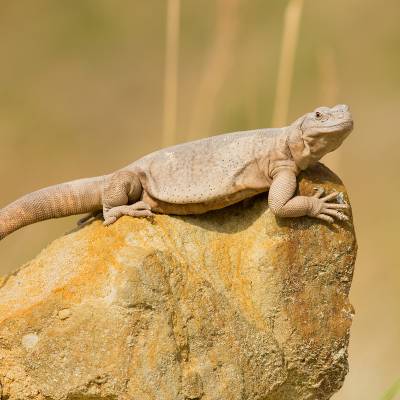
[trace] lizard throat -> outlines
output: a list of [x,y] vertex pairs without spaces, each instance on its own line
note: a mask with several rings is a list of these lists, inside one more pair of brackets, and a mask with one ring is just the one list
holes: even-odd
[[296,164],[301,170],[305,170],[310,164],[312,162],[311,157],[309,146],[305,143],[303,139],[302,132],[300,129],[294,129],[289,132],[287,143],[291,154]]

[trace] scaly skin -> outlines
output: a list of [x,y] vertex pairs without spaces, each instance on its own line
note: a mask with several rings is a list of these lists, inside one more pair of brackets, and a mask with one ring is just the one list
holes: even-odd
[[332,193],[322,198],[323,190],[318,190],[314,196],[294,196],[297,184],[296,178],[300,171],[317,162],[321,157],[337,148],[353,129],[353,121],[347,105],[339,105],[333,108],[321,107],[297,120],[290,126],[277,129],[264,129],[224,134],[159,150],[144,157],[110,175],[74,181],[42,189],[24,196],[0,210],[0,239],[22,227],[42,220],[89,212],[95,214],[103,210],[105,226],[111,224],[123,215],[138,217],[147,217],[156,213],[181,215],[205,213],[210,210],[219,209],[259,193],[269,191],[268,201],[271,212],[280,217],[298,217],[307,215],[329,222],[348,219],[342,212],[349,205],[332,203],[339,193]]

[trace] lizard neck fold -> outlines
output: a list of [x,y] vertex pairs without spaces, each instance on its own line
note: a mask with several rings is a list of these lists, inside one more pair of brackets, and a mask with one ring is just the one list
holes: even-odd
[[313,160],[310,148],[308,144],[304,139],[300,128],[296,126],[288,126],[288,138],[287,143],[292,156],[297,166],[302,170],[304,170],[310,166],[314,162],[319,160]]

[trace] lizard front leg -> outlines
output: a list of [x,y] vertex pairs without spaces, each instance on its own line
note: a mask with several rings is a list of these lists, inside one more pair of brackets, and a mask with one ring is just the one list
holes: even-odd
[[108,178],[104,185],[103,192],[103,206],[104,224],[109,225],[113,223],[119,218],[124,215],[127,215],[135,217],[148,217],[152,215],[151,209],[149,205],[140,199],[143,189],[139,179],[137,175],[130,171],[118,171]]
[[348,220],[348,217],[340,211],[348,208],[348,204],[339,204],[329,202],[338,197],[337,191],[322,198],[323,190],[318,190],[314,196],[297,196],[293,197],[297,186],[297,182],[295,173],[288,169],[279,172],[273,179],[268,196],[268,203],[271,210],[276,216],[283,217],[298,217],[306,215],[320,219],[330,223],[336,218],[340,220]]

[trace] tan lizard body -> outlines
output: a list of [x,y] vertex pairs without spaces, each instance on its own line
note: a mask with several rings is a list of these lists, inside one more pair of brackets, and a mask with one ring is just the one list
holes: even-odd
[[276,129],[263,129],[220,135],[159,150],[144,157],[110,175],[74,181],[46,188],[26,195],[0,210],[0,239],[21,227],[43,220],[90,212],[95,213],[103,210],[106,225],[110,224],[123,215],[146,217],[156,213],[184,215],[204,213],[210,210],[222,208],[259,193],[269,191],[268,199],[269,207],[275,215],[283,217],[296,217],[306,215],[332,222],[334,218],[348,219],[339,209],[347,209],[348,205],[329,202],[337,197],[337,192],[321,198],[322,191],[318,191],[313,197],[293,196],[297,186],[296,178],[300,171],[319,160],[325,154],[336,149],[352,130],[353,121],[347,105],[339,105],[333,108],[321,107],[303,116],[287,127]]

